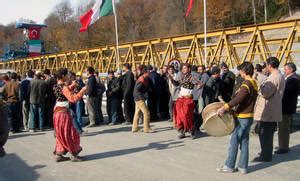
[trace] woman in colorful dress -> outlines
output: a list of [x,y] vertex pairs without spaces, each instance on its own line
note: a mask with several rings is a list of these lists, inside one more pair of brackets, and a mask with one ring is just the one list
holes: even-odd
[[54,153],[56,157],[56,162],[65,161],[69,158],[62,156],[69,152],[71,155],[71,161],[75,162],[82,161],[82,158],[78,156],[79,153],[82,149],[80,145],[80,137],[73,124],[72,117],[72,113],[69,107],[69,103],[74,103],[78,101],[82,98],[86,91],[87,87],[82,88],[76,95],[73,91],[74,85],[67,86],[66,83],[68,80],[68,70],[65,68],[61,68],[57,73],[58,84],[54,86],[54,91],[56,98],[56,104],[54,108],[54,128],[55,130],[56,144]]

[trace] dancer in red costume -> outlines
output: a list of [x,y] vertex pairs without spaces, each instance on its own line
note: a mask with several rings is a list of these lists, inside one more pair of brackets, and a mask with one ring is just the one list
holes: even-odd
[[72,92],[72,87],[76,87],[73,84],[69,86],[65,84],[68,79],[68,71],[66,68],[62,68],[57,72],[58,84],[54,86],[54,91],[56,98],[56,104],[54,110],[54,127],[55,131],[56,143],[54,154],[56,155],[56,161],[58,162],[67,160],[69,159],[64,156],[68,151],[71,155],[71,160],[75,162],[78,161],[82,161],[82,158],[78,156],[79,153],[82,149],[80,145],[80,137],[73,124],[72,119],[72,113],[69,107],[69,102],[74,103],[80,100],[86,91],[87,87],[82,88],[80,92],[76,94]]
[[179,97],[176,102],[173,111],[173,113],[175,121],[175,125],[179,132],[179,138],[181,139],[185,137],[185,132],[190,132],[193,140],[195,137],[195,132],[193,120],[194,103],[192,95],[192,91],[195,85],[196,86],[201,86],[201,81],[195,78],[191,73],[191,68],[189,64],[183,64],[179,81],[174,80],[170,75],[169,78],[172,82],[174,85],[179,86],[180,84],[180,88]]

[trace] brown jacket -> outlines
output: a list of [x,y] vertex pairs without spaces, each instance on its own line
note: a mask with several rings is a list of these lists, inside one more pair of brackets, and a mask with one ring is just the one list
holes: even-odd
[[255,105],[254,120],[258,121],[269,122],[280,122],[282,119],[282,99],[284,91],[285,85],[285,81],[284,76],[280,73],[279,69],[278,71],[274,71],[265,81],[260,87],[258,97]]
[[244,81],[243,82],[239,89],[235,94],[230,102],[226,104],[229,108],[235,107],[235,116],[239,118],[253,118],[254,106],[256,101],[258,88],[256,82],[256,80],[252,79],[248,79]]
[[18,81],[12,80],[8,82],[7,82],[4,87],[3,91],[4,99],[6,102],[11,103],[16,102],[20,100],[20,83]]

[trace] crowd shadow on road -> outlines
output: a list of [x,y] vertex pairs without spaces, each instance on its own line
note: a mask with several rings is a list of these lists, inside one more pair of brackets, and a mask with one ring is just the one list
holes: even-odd
[[[84,135],[86,136],[95,136],[99,134],[110,134],[124,132],[131,132],[132,128],[131,126],[125,126],[123,127],[113,128],[109,129],[109,127],[106,129],[99,131],[93,132],[89,132]],[[170,125],[169,127],[155,128],[154,129],[155,133],[163,132],[168,131],[174,130],[173,129]]]
[[154,131],[158,133],[159,132],[163,132],[167,131],[176,130],[171,126],[169,126],[167,127],[155,128]]
[[6,156],[0,159],[0,180],[7,181],[33,181],[37,180],[40,176],[36,171],[36,170],[44,167],[47,165],[39,165],[31,166],[27,165],[25,161],[24,161],[19,157],[15,154],[7,154]]
[[112,133],[125,132],[130,132],[132,128],[128,126],[126,126],[122,127],[114,128],[110,129],[106,129],[98,132],[98,134],[108,134]]
[[249,166],[249,172],[253,172],[267,168],[268,168],[281,163],[286,162],[298,160],[300,160],[300,144],[298,145],[296,145],[290,148],[290,152],[286,154],[278,155],[273,155],[273,159],[272,162],[263,162],[253,165]]
[[85,160],[89,161],[94,160],[107,158],[114,157],[122,156],[132,154],[139,152],[142,152],[148,150],[152,150],[152,149],[156,150],[160,150],[171,149],[184,146],[183,142],[181,141],[165,140],[167,141],[153,142],[148,144],[148,145],[140,147],[124,149],[122,150],[118,150],[100,153],[89,155],[85,156]]
[[9,136],[8,139],[16,139],[29,136],[38,136],[47,134],[45,133],[20,133],[18,134],[14,134]]
[[95,136],[101,134],[108,134],[112,133],[125,132],[129,132],[131,131],[131,127],[120,127],[118,128],[106,129],[99,131],[92,132],[88,132],[84,135],[87,136]]

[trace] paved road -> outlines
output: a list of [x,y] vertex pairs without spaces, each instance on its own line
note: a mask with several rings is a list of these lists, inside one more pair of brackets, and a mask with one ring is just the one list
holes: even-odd
[[[120,125],[112,126],[105,126],[88,129],[92,135],[87,137],[82,137],[81,142],[84,149],[81,154],[87,161],[79,163],[66,162],[62,163],[55,163],[52,154],[55,142],[52,131],[11,135],[5,147],[7,152],[7,156],[0,160],[0,181],[32,181],[37,180],[50,181],[77,181],[81,180],[120,181],[180,181],[184,180],[193,181],[228,180],[233,181],[237,180],[250,181],[258,180],[269,181],[295,181],[300,179],[300,132],[293,133],[291,137],[291,143],[292,151],[287,155],[275,156],[273,163],[250,163],[250,172],[248,175],[232,174],[220,174],[215,172],[216,167],[222,165],[226,157],[229,137],[216,138],[214,137],[203,136],[195,140],[188,138],[182,140],[178,140],[176,131],[171,129],[169,122],[159,122],[152,124],[157,133],[151,134],[146,134],[140,133],[134,134],[130,132],[130,127],[125,127]],[[258,137],[252,136],[250,145],[250,159],[254,157],[259,150],[259,146]],[[275,145],[277,145],[277,135],[276,137]]]

